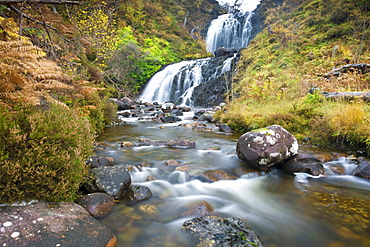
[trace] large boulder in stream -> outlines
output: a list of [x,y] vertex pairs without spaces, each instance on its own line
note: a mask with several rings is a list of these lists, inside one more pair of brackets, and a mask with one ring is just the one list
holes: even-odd
[[89,214],[84,208],[77,204],[68,202],[52,203],[39,202],[23,206],[0,206],[0,234],[1,246],[35,246],[39,247],[62,246],[78,246],[111,247],[116,246],[116,236],[106,227]]
[[263,245],[256,233],[247,225],[239,219],[231,218],[225,218],[213,216],[205,216],[203,217],[195,218],[191,220],[188,220],[183,223],[182,229],[195,235],[199,240],[199,244],[196,246],[207,247],[229,246],[232,247],[243,246],[250,247],[263,246]]
[[238,157],[249,165],[258,169],[265,171],[274,165],[284,163],[289,158],[297,154],[299,148],[297,139],[289,132],[280,126],[278,125],[273,125],[268,127],[259,129],[245,133],[239,138],[236,149]]

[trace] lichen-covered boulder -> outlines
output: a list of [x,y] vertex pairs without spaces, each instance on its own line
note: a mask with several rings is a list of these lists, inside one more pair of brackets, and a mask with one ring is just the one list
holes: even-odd
[[124,165],[118,165],[120,166],[108,167],[108,166],[96,168],[90,170],[91,176],[93,177],[92,181],[84,186],[88,193],[98,192],[104,192],[111,195],[116,199],[122,197],[131,183],[131,177]]
[[282,163],[291,157],[297,154],[299,148],[297,139],[289,132],[280,126],[278,125],[273,125],[268,127],[259,129],[245,133],[239,138],[236,149],[238,157],[249,165],[256,168],[264,171],[277,164]]
[[199,243],[197,246],[217,247],[220,246],[244,246],[248,247],[263,246],[262,243],[256,233],[247,225],[239,219],[231,218],[225,218],[213,216],[205,216],[203,217],[195,218],[191,220],[188,220],[183,223],[182,229],[195,235],[199,239]]

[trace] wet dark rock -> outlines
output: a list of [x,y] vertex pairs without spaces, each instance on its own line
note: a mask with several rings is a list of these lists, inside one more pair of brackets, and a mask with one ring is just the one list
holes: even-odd
[[131,116],[131,112],[126,110],[122,112],[119,112],[117,115],[124,117],[130,117]]
[[187,149],[196,148],[196,143],[192,141],[188,140],[169,140],[165,145],[166,147],[175,148],[185,148]]
[[165,117],[160,117],[160,120],[164,123],[173,123],[177,122],[182,121],[182,119],[176,116],[163,116]]
[[2,246],[36,246],[40,247],[55,246],[83,246],[106,247],[112,247],[116,246],[117,239],[112,232],[88,213],[84,208],[77,204],[68,202],[52,203],[40,202],[24,206],[8,206],[0,207],[0,217],[2,225],[0,235]]
[[205,113],[205,110],[199,110],[201,111],[197,111],[194,113],[194,117],[193,118],[197,120],[197,119],[201,118],[199,117]]
[[182,217],[191,217],[189,216],[198,217],[202,217],[210,214],[214,210],[212,206],[207,202],[206,201],[202,201],[198,203],[197,202],[194,206],[193,202],[191,205],[186,205],[186,211],[182,213],[181,214]]
[[307,173],[316,176],[321,175],[325,175],[325,171],[321,161],[315,157],[303,154],[298,154],[291,158],[283,165],[282,169],[285,173],[292,174],[292,175],[297,172],[302,173]]
[[278,125],[273,125],[268,127],[248,132],[244,134],[239,138],[236,149],[238,157],[249,165],[256,168],[264,171],[277,164],[285,162],[289,158],[297,154],[298,150],[298,143],[296,138],[289,132],[280,126]]
[[90,166],[91,169],[94,168],[105,166],[113,166],[113,158],[107,157],[93,156],[87,159],[86,164]]
[[243,246],[252,247],[259,246],[263,246],[262,243],[256,233],[247,225],[239,219],[231,218],[226,218],[211,216],[203,216],[205,217],[194,218],[194,219],[185,221],[182,227],[183,230],[191,233],[195,235],[199,240],[199,246],[211,246],[209,247],[228,246],[232,247]]
[[124,97],[119,100],[119,101],[127,105],[132,106],[136,105],[136,102],[133,100],[127,97]]
[[112,102],[118,105],[118,110],[120,111],[132,109],[136,104],[133,100],[127,97],[125,97],[121,99],[111,99]]
[[230,48],[220,47],[215,51],[215,54],[214,52],[215,57],[220,57],[225,56],[232,57],[233,55],[234,54],[238,52],[238,50],[234,47]]
[[370,179],[370,164],[369,162],[364,160],[365,161],[361,161],[359,165],[357,166],[353,172],[353,175],[356,176],[368,179]]
[[111,195],[104,193],[94,193],[90,194],[84,195],[78,198],[77,198],[75,202],[83,207],[94,217],[102,217],[108,214],[113,209],[115,205],[115,201],[113,197]]
[[227,133],[231,133],[234,131],[230,128],[231,127],[225,124],[220,124],[219,127],[219,131],[225,132]]
[[237,179],[237,177],[230,174],[225,171],[221,170],[209,170],[211,171],[207,171],[200,175],[195,178],[199,179],[200,181],[207,182],[215,182],[221,180],[233,180]]
[[214,113],[215,112],[207,111],[205,112],[201,115],[200,115],[198,119],[201,121],[206,121],[210,123],[214,123],[215,121],[213,117]]
[[182,112],[190,112],[191,110],[191,108],[187,106],[182,106]]
[[178,109],[175,109],[171,111],[171,114],[175,116],[183,116],[184,115],[182,111]]
[[130,186],[125,194],[120,200],[124,202],[137,202],[147,200],[151,198],[152,197],[152,193],[150,189],[148,187],[144,186],[138,186],[134,185],[136,186]]
[[84,187],[89,193],[98,192],[103,192],[107,193],[111,195],[116,199],[122,197],[131,183],[131,179],[130,175],[124,166],[120,165],[121,166],[107,167],[101,167],[90,170],[90,173],[93,178],[91,182],[84,185]]

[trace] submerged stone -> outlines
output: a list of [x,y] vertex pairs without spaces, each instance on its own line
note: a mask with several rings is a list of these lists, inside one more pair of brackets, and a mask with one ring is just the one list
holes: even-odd
[[122,201],[127,202],[137,202],[147,200],[151,198],[152,197],[152,193],[150,189],[148,187],[144,186],[139,186],[135,185],[137,186],[130,186],[125,194],[121,199]]
[[199,240],[198,246],[208,246],[210,247],[227,246],[233,247],[242,246],[250,247],[263,246],[263,245],[256,233],[247,225],[239,219],[231,218],[225,218],[213,216],[205,216],[203,217],[195,218],[191,220],[188,220],[183,223],[182,229],[195,235]]

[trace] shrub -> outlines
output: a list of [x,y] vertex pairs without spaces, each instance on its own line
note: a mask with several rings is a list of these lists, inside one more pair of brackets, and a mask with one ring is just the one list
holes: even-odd
[[0,179],[0,203],[11,203],[19,201],[37,200],[46,201],[73,201],[80,185],[87,173],[87,168],[85,162],[86,158],[91,155],[94,136],[91,132],[89,121],[78,116],[75,112],[64,106],[52,105],[46,109],[36,108],[26,108],[12,112],[0,107]]

